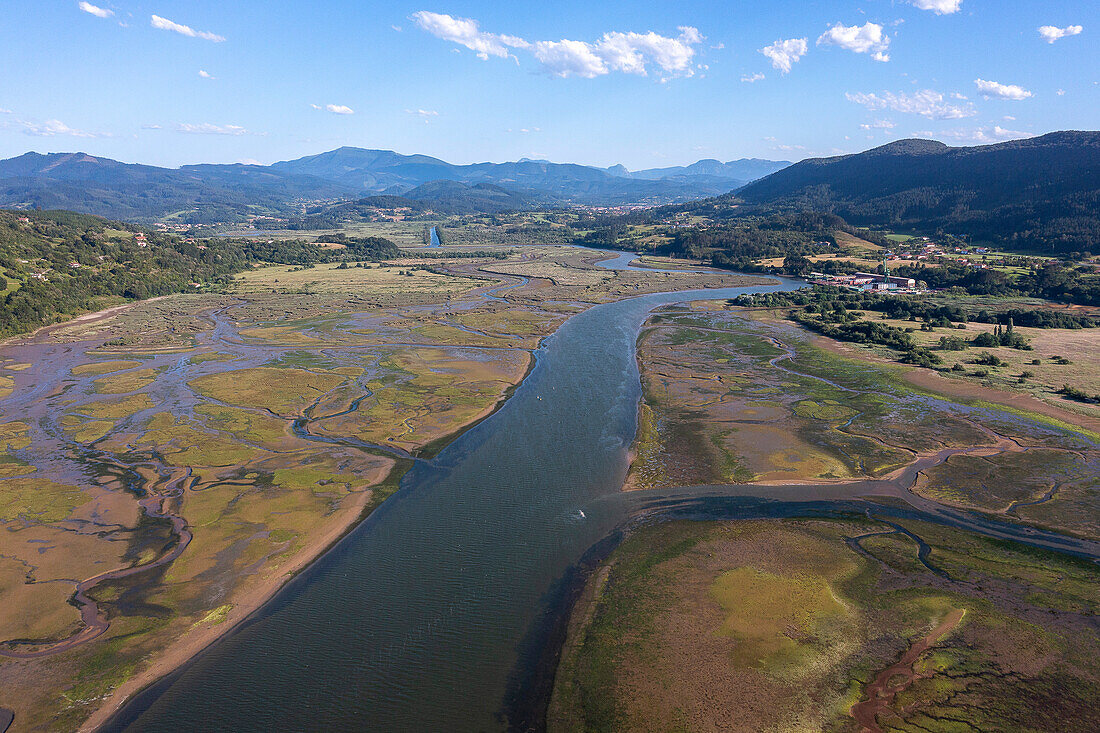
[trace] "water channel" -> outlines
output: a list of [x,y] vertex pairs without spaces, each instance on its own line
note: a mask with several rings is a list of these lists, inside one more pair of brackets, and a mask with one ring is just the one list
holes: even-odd
[[656,294],[594,307],[571,318],[536,351],[537,365],[501,410],[460,437],[430,462],[417,462],[392,497],[248,621],[175,674],[137,697],[108,725],[109,730],[147,731],[208,730],[259,731],[479,731],[539,727],[538,709],[515,713],[536,697],[541,649],[561,612],[562,583],[579,559],[639,512],[664,510],[684,516],[778,516],[862,510],[847,490],[833,489],[808,499],[806,487],[785,494],[782,487],[694,490],[624,495],[621,491],[641,393],[634,349],[638,331],[653,307],[700,298],[731,298],[743,293],[795,289],[800,284],[785,280],[776,286]]

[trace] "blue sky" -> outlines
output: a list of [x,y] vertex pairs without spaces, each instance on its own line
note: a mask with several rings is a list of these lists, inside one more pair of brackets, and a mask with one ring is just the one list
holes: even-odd
[[348,145],[429,154],[460,163],[530,157],[598,165],[625,164],[631,169],[688,163],[703,157],[793,159],[861,150],[899,137],[930,136],[952,144],[984,143],[1055,130],[1100,128],[1100,4],[1092,0],[742,0],[706,1],[406,2],[255,0],[7,0],[0,32],[0,155],[78,150],[128,161],[172,166],[196,162],[272,162]]

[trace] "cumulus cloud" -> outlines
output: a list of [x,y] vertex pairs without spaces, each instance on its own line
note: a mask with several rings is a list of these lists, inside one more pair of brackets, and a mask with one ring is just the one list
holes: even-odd
[[1017,85],[1008,85],[976,78],[975,84],[980,94],[987,98],[997,98],[1016,101],[1020,101],[1032,97],[1033,93]]
[[107,18],[113,16],[114,12],[109,9],[100,7],[84,1],[78,2],[78,8],[82,11],[93,15],[100,18]]
[[860,127],[864,130],[876,130],[874,129],[889,130],[893,129],[897,126],[893,121],[887,120],[877,120],[870,123],[861,124]]
[[755,73],[751,75],[744,75],[740,78],[742,83],[754,83],[761,80],[765,79],[765,75],[762,73]]
[[919,9],[932,11],[939,15],[948,14],[952,14],[959,11],[962,0],[911,0],[912,4]]
[[63,136],[85,138],[110,137],[104,133],[96,133],[72,128],[61,121],[56,119],[51,119],[44,122],[38,122],[23,120],[17,120],[24,134],[39,137],[46,137]]
[[841,23],[836,23],[817,39],[817,45],[834,45],[856,53],[869,53],[875,61],[888,62],[890,57],[887,52],[890,44],[890,37],[885,34],[882,26],[874,23],[869,22],[861,26],[845,26]]
[[1064,37],[1077,35],[1083,32],[1083,26],[1079,25],[1071,25],[1063,28],[1047,25],[1039,28],[1038,31],[1043,39],[1052,44],[1056,41]]
[[215,42],[222,42],[226,40],[225,37],[206,31],[197,31],[189,26],[181,24],[175,22],[154,14],[151,17],[151,26],[154,28],[174,32],[188,37],[199,38]]
[[864,106],[871,110],[889,110],[909,114],[914,114],[938,120],[967,118],[977,114],[972,104],[957,105],[946,102],[942,93],[927,89],[910,94],[886,92],[880,94],[872,93],[846,93],[845,97],[850,101]]
[[541,64],[551,73],[560,77],[576,76],[586,78],[593,78],[610,73],[607,64],[601,57],[597,55],[589,44],[579,41],[564,40],[560,41],[543,41],[536,44],[533,53]]
[[510,55],[509,48],[525,48],[530,45],[521,38],[481,31],[478,22],[471,19],[454,17],[450,15],[423,11],[419,11],[409,16],[421,29],[437,37],[463,46],[475,52],[480,59],[486,60],[491,56],[505,58]]
[[593,78],[616,72],[646,76],[652,66],[661,72],[662,78],[694,75],[693,63],[696,47],[705,39],[695,27],[679,27],[680,36],[668,37],[655,33],[609,32],[593,42],[566,39],[531,42],[519,37],[483,31],[475,20],[419,10],[409,18],[423,30],[435,36],[472,50],[483,61],[491,57],[514,58],[513,49],[529,51],[548,73],[561,77]]
[[795,39],[779,40],[770,45],[758,50],[758,52],[766,56],[771,62],[773,67],[785,74],[790,72],[793,64],[799,61],[808,51],[808,43],[806,38],[797,38]]
[[199,77],[206,79],[215,79],[209,72],[200,69],[198,72]]
[[680,27],[681,35],[675,38],[662,36],[653,32],[643,34],[635,33],[609,32],[593,43],[565,39],[558,41],[538,41],[531,48],[533,54],[547,72],[555,76],[593,78],[615,72],[646,76],[651,65],[661,71],[661,78],[693,76],[694,72],[692,64],[696,51],[695,46],[703,41],[703,36],[694,27]]
[[1011,130],[995,125],[990,127],[942,131],[938,133],[927,131],[917,132],[914,136],[932,138],[936,137],[949,139],[958,142],[974,144],[989,144],[1032,137],[1033,133]]
[[354,114],[354,110],[345,105],[327,104],[325,110],[332,113],[342,115],[350,115]]
[[175,131],[188,134],[204,134],[217,135],[240,136],[250,134],[248,130],[243,127],[235,125],[217,125],[209,123],[199,123],[197,124],[185,123],[176,124]]

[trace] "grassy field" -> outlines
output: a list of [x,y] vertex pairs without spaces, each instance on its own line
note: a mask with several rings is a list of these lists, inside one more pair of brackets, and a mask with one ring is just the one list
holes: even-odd
[[1100,538],[1099,505],[1100,435],[1036,415],[1021,414],[982,404],[969,404],[918,391],[902,378],[905,368],[838,356],[816,347],[808,334],[786,323],[743,318],[713,302],[699,302],[692,309],[668,308],[655,312],[639,340],[638,358],[644,388],[627,490],[701,484],[835,482],[885,476],[919,458],[948,449],[970,449],[923,473],[914,490],[929,498],[1091,538]]
[[370,264],[365,268],[351,267],[341,270],[337,264],[324,264],[305,269],[288,266],[274,266],[258,268],[234,277],[228,292],[236,294],[267,293],[338,293],[391,294],[424,293],[450,295],[466,292],[484,283],[474,279],[449,276],[426,270],[414,269],[410,266]]
[[[982,443],[987,439],[968,424],[946,411],[929,411],[906,402],[907,393],[887,371],[877,371],[818,352],[797,329],[753,322],[721,313],[669,309],[656,314],[638,344],[647,416],[642,433],[647,444],[638,450],[628,488],[698,484],[849,479],[882,475],[910,461],[915,452]],[[906,435],[896,435],[895,424],[907,424]],[[788,351],[796,356],[793,362],[783,358]],[[806,360],[814,364],[809,370],[801,367]]]
[[[870,715],[885,730],[1080,730],[1088,728],[1100,698],[1095,685],[1099,643],[1084,614],[1095,613],[1100,602],[1098,569],[1089,563],[910,521],[905,528],[934,547],[929,561],[952,579],[936,574],[917,561],[914,541],[879,522],[852,519],[727,522],[678,522],[649,526],[633,533],[593,577],[583,603],[574,611],[550,710],[550,730],[859,731],[852,709],[881,674],[889,674],[893,693],[878,700]],[[929,647],[904,666],[897,659],[936,629]]]
[[[1033,350],[1022,350],[1005,347],[972,347],[959,351],[936,350],[945,368],[956,368],[955,374],[972,378],[988,385],[1025,391],[1045,399],[1066,403],[1055,392],[1066,384],[1093,394],[1100,393],[1100,360],[1095,357],[1100,351],[1100,329],[1043,329],[1020,327],[1015,329],[1030,342]],[[921,331],[920,324],[905,320],[881,319],[877,313],[867,313],[866,319],[907,330],[913,328],[912,335],[918,345],[936,348],[942,338],[956,338],[969,341],[979,334],[993,332],[994,325],[972,322],[967,323],[964,328],[936,328],[931,331]],[[995,356],[1003,365],[976,364],[975,360],[984,355]],[[885,355],[883,348],[857,346]]]

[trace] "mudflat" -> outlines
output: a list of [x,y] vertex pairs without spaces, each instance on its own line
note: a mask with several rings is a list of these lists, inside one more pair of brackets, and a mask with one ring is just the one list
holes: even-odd
[[[557,285],[536,275],[511,275],[482,269],[501,260],[433,261],[433,272],[401,267],[317,268],[288,283],[286,268],[263,268],[248,273],[225,294],[168,296],[62,324],[0,346],[4,420],[0,427],[0,599],[6,610],[0,625],[0,706],[14,711],[14,730],[92,729],[135,692],[178,666],[245,618],[395,490],[406,468],[431,456],[438,446],[494,410],[528,371],[532,350],[571,313],[622,295],[687,287],[717,287],[746,281],[733,275],[614,272],[596,288],[587,280]],[[605,273],[573,248],[546,248],[516,256],[522,266],[550,259],[559,267]]]

